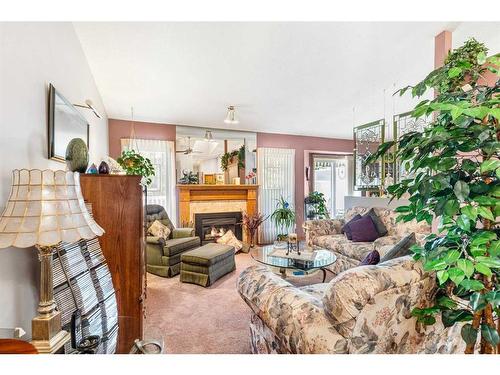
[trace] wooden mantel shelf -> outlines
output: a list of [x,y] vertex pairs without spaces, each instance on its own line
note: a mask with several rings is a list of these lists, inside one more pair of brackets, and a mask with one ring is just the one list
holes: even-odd
[[196,184],[178,184],[177,187],[179,194],[179,218],[181,223],[190,221],[191,215],[190,207],[191,202],[224,201],[246,201],[246,209],[247,213],[252,214],[256,212],[257,208],[257,199],[258,185],[244,185],[226,184],[222,185]]

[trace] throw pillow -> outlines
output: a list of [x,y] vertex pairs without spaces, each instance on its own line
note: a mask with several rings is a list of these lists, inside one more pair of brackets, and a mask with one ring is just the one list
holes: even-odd
[[362,218],[363,217],[359,214],[356,214],[353,218],[342,227],[341,232],[345,234],[348,239],[348,240],[352,240],[350,225],[352,223]]
[[169,238],[171,232],[169,228],[163,224],[158,220],[155,220],[152,225],[148,228],[148,232],[147,233],[153,236],[165,239],[165,240]]
[[370,216],[365,216],[351,223],[350,223],[349,227],[351,231],[352,241],[355,242],[372,242],[379,238],[379,235],[373,222]]
[[415,233],[411,233],[405,237],[401,240],[395,245],[380,259],[380,263],[396,258],[403,256],[409,255],[411,246],[416,243]]
[[243,248],[243,246],[242,242],[238,240],[232,231],[233,230],[228,230],[224,235],[217,239],[217,243],[229,245],[234,247],[235,251],[235,253],[239,251]]
[[371,217],[373,222],[380,237],[384,236],[388,233],[387,229],[382,221],[378,216],[373,208],[371,208],[364,216],[369,216]]
[[360,265],[375,265],[379,263],[380,259],[380,255],[378,251],[377,250],[373,250],[373,251],[367,254],[365,258],[361,261]]

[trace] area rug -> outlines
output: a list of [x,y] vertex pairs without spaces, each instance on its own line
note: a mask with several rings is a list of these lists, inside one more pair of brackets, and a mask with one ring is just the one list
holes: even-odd
[[[199,354],[210,353],[217,354],[250,353],[249,330],[250,309],[241,298],[236,289],[236,282],[239,275],[244,269],[256,263],[249,254],[236,254],[236,270],[220,279],[209,288],[205,288],[191,284],[181,283],[178,276],[171,278],[164,278],[147,273],[147,289],[145,331],[145,338],[162,339],[164,343],[166,353],[179,354]],[[323,273],[319,272],[311,276],[292,278],[289,281],[296,285],[307,285],[321,282]],[[327,273],[327,281],[331,279],[331,274]]]

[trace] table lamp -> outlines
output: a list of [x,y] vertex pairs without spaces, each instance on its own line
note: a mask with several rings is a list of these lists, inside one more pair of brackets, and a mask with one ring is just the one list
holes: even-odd
[[25,248],[34,246],[38,249],[41,266],[40,295],[38,309],[38,314],[32,321],[32,344],[42,353],[50,353],[56,351],[69,340],[71,334],[62,330],[60,312],[56,310],[56,306],[53,295],[52,259],[56,247],[62,242],[76,242],[82,239],[90,239],[101,235],[105,232],[93,219],[87,210],[81,192],[79,174],[75,172],[46,170],[31,170],[24,169],[13,171],[13,180],[10,196],[0,220],[0,248],[14,247]]

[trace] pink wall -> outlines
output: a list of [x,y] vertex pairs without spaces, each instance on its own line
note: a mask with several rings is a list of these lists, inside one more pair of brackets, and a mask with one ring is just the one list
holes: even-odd
[[[136,138],[141,139],[147,139],[162,140],[175,141],[176,133],[176,129],[175,125],[167,124],[150,123],[142,122],[134,122]],[[109,152],[110,156],[116,159],[121,153],[121,139],[130,137],[132,121],[124,120],[109,119],[108,123],[109,143]]]
[[322,152],[335,153],[352,153],[354,145],[353,140],[302,136],[288,135],[265,133],[257,133],[257,147],[288,148],[295,149],[295,199],[294,206],[296,210],[297,218],[297,232],[299,236],[303,236],[302,225],[304,218],[304,209],[305,187],[306,183],[305,176],[305,168],[309,161],[305,159],[305,155],[312,151],[320,153]]

